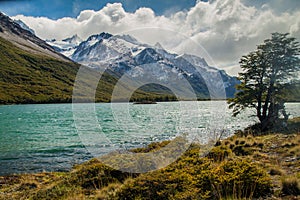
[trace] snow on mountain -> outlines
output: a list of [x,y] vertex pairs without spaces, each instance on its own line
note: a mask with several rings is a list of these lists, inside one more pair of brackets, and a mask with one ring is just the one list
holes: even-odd
[[62,41],[70,44],[79,45],[82,41],[82,39],[76,34],[72,36],[72,37],[64,39]]
[[69,57],[73,54],[78,46],[82,41],[82,40],[77,34],[69,38],[63,39],[62,41],[58,41],[54,39],[52,40],[47,40],[46,42],[54,48],[60,53],[61,53],[66,56]]
[[123,40],[130,43],[138,45],[142,45],[141,44],[138,40],[133,37],[129,35],[116,35],[115,37]]
[[20,20],[15,20],[13,21],[21,26],[21,28],[22,28],[29,31],[30,32],[35,35],[35,33],[33,29],[32,29],[22,21]]
[[[226,74],[225,71],[209,66],[204,59],[196,56],[187,54],[179,55],[166,51],[159,42],[153,46],[141,43],[133,37],[129,35],[112,35],[108,33],[103,33],[90,36],[87,40],[83,41],[80,44],[73,42],[75,38],[61,41],[70,45],[65,45],[63,53],[70,58],[75,61],[93,68],[104,70],[108,70],[120,77],[125,74],[139,82],[145,82],[147,81],[166,85],[172,83],[182,91],[187,89],[180,84],[183,80],[187,80],[199,97],[207,97],[213,93],[222,93],[221,89],[225,90],[227,97],[232,97],[235,91],[234,85],[238,83],[237,79]],[[63,45],[57,41],[47,42],[54,44],[62,49]],[[221,95],[215,95],[216,98],[222,98]]]

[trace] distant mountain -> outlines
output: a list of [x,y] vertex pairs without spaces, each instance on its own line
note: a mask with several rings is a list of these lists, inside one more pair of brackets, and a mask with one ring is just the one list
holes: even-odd
[[[128,80],[133,80],[140,83],[146,82],[147,78],[151,81],[160,85],[167,85],[171,83],[176,84],[176,90],[185,92],[188,88],[182,83],[185,79],[192,88],[190,92],[195,92],[198,98],[224,98],[224,95],[220,95],[222,88],[225,89],[226,97],[233,97],[235,91],[235,85],[239,83],[237,79],[228,75],[225,71],[209,66],[204,59],[193,55],[179,55],[166,51],[159,42],[153,46],[141,43],[129,35],[114,35],[107,33],[96,34],[91,36],[85,41],[83,41],[78,45],[68,51],[62,51],[66,56],[75,61],[95,69],[110,71],[116,78],[120,78],[125,74]],[[143,88],[148,91],[164,92],[164,89],[158,86],[156,90],[148,86]]]
[[[72,102],[73,89],[76,76],[79,69],[84,72],[85,76],[80,78],[80,82],[77,86],[83,93],[79,93],[73,96],[78,102],[83,102],[93,100],[89,98],[95,97],[96,102],[107,102],[111,101],[111,96],[116,84],[118,80],[112,76],[106,73],[101,74],[87,67],[82,66],[74,62],[65,56],[59,53],[51,46],[36,36],[31,32],[21,27],[21,25],[0,12],[0,100],[0,104],[38,103],[49,103]],[[139,90],[133,94],[132,99],[142,99],[149,96],[155,99],[163,97],[161,94],[149,93]],[[131,88],[126,83],[119,83],[119,89],[125,92]],[[66,43],[79,43],[78,37],[75,36],[64,41]],[[88,97],[84,95],[85,91],[90,91],[89,93],[95,96]],[[123,96],[116,96],[117,100],[121,100]],[[98,83],[96,86],[91,83]]]
[[77,34],[69,38],[63,39],[62,41],[58,41],[54,39],[52,40],[47,40],[46,42],[53,47],[56,51],[65,55],[66,56],[70,57],[74,52],[78,46],[82,41],[82,40]]

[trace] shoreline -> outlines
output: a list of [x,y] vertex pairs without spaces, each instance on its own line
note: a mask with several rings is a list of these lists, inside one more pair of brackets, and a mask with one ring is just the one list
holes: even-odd
[[[198,187],[188,180],[181,182],[179,177],[183,177],[188,178],[190,173],[193,180],[200,182],[207,186],[211,184],[205,181],[204,177],[211,173],[210,177],[219,182],[219,178],[213,175],[219,173],[218,169],[224,165],[228,167],[234,163],[234,170],[240,170],[244,168],[248,168],[253,171],[249,174],[242,171],[237,171],[237,173],[246,178],[245,181],[263,181],[261,187],[257,189],[256,194],[259,198],[269,199],[286,197],[288,198],[296,196],[292,194],[285,194],[281,182],[290,180],[292,173],[294,177],[300,177],[300,173],[296,170],[300,166],[300,162],[293,158],[298,155],[300,159],[300,148],[295,153],[294,150],[300,143],[300,132],[296,133],[284,133],[270,134],[254,137],[250,135],[246,136],[239,136],[235,135],[225,139],[215,145],[206,156],[202,157],[198,156],[199,148],[198,144],[193,144],[185,154],[178,160],[165,168],[142,174],[133,174],[119,171],[104,165],[96,159],[92,159],[86,162],[74,166],[70,171],[64,172],[44,172],[31,174],[27,174],[0,176],[0,197],[11,197],[16,200],[25,194],[34,199],[39,199],[47,197],[54,199],[62,195],[63,199],[72,199],[74,194],[81,196],[82,198],[97,199],[101,197],[106,197],[103,199],[122,199],[124,196],[130,198],[130,195],[158,195],[151,192],[160,191],[154,183],[159,182],[166,184],[161,187],[172,187],[172,179],[176,180],[176,183],[185,189],[177,194],[184,195],[183,191],[190,191],[188,195],[199,195],[202,193],[194,192],[187,189]],[[168,144],[168,142],[157,142],[142,148],[132,149],[131,152],[138,153],[154,152]],[[224,178],[227,187],[226,191],[232,191],[230,179],[227,180],[221,173],[219,176]],[[149,181],[149,185],[144,189],[145,180]],[[273,161],[280,160],[279,166]],[[193,175],[198,168],[202,170]],[[107,192],[108,188],[114,189],[111,192]],[[162,194],[170,195],[167,190]],[[271,156],[275,153],[276,157]],[[239,179],[240,182],[245,179]],[[245,193],[240,195],[249,195]],[[293,150],[293,154],[289,153]]]

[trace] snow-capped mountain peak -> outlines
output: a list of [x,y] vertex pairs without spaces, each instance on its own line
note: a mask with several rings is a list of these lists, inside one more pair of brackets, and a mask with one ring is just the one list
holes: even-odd
[[[108,70],[114,74],[118,78],[125,74],[139,82],[151,77],[150,82],[155,82],[163,84],[168,84],[173,83],[178,87],[182,87],[180,84],[180,80],[185,79],[191,84],[193,88],[200,97],[208,98],[209,93],[207,84],[213,85],[218,88],[225,88],[228,96],[232,97],[235,91],[234,86],[238,81],[217,68],[209,66],[204,59],[197,56],[188,54],[178,55],[174,53],[171,53],[164,49],[161,44],[157,43],[153,46],[147,44],[143,44],[133,37],[129,35],[114,35],[104,32],[99,34],[93,35],[69,51],[67,52],[72,54],[64,54],[75,61],[99,70]],[[180,91],[185,91],[185,88],[181,88]],[[219,95],[217,98],[226,98]],[[63,42],[69,41],[68,39]]]
[[76,34],[72,36],[72,37],[61,40],[64,42],[66,42],[70,44],[74,44],[79,45],[83,40]]
[[138,45],[141,45],[141,43],[135,38],[130,35],[126,34],[128,35],[116,35],[115,37],[123,40],[130,43]]
[[46,42],[50,45],[57,51],[63,54],[68,57],[70,57],[74,52],[78,46],[82,41],[82,39],[76,34],[71,37],[64,39],[60,41],[59,41],[55,39],[50,40],[46,40]]
[[91,43],[93,43],[93,41],[97,41],[97,42],[102,40],[104,39],[108,39],[113,36],[114,35],[112,35],[108,33],[102,32],[102,33],[90,36],[86,41],[86,42]]

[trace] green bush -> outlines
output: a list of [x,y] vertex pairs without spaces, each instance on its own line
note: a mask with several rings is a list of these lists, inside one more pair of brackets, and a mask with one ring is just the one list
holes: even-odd
[[222,162],[219,166],[212,170],[212,178],[211,180],[213,188],[216,192],[217,197],[222,198],[232,198],[236,199],[241,198],[256,198],[269,195],[271,192],[272,187],[271,180],[268,174],[256,164],[247,159],[241,160],[234,160],[226,161]]
[[217,163],[208,158],[191,157],[187,156],[182,158],[165,169],[141,175],[138,177],[125,183],[117,193],[117,199],[202,199],[241,198],[255,198],[267,196],[271,193],[272,189],[271,179],[267,173],[256,164],[247,159],[243,159],[224,161]]

